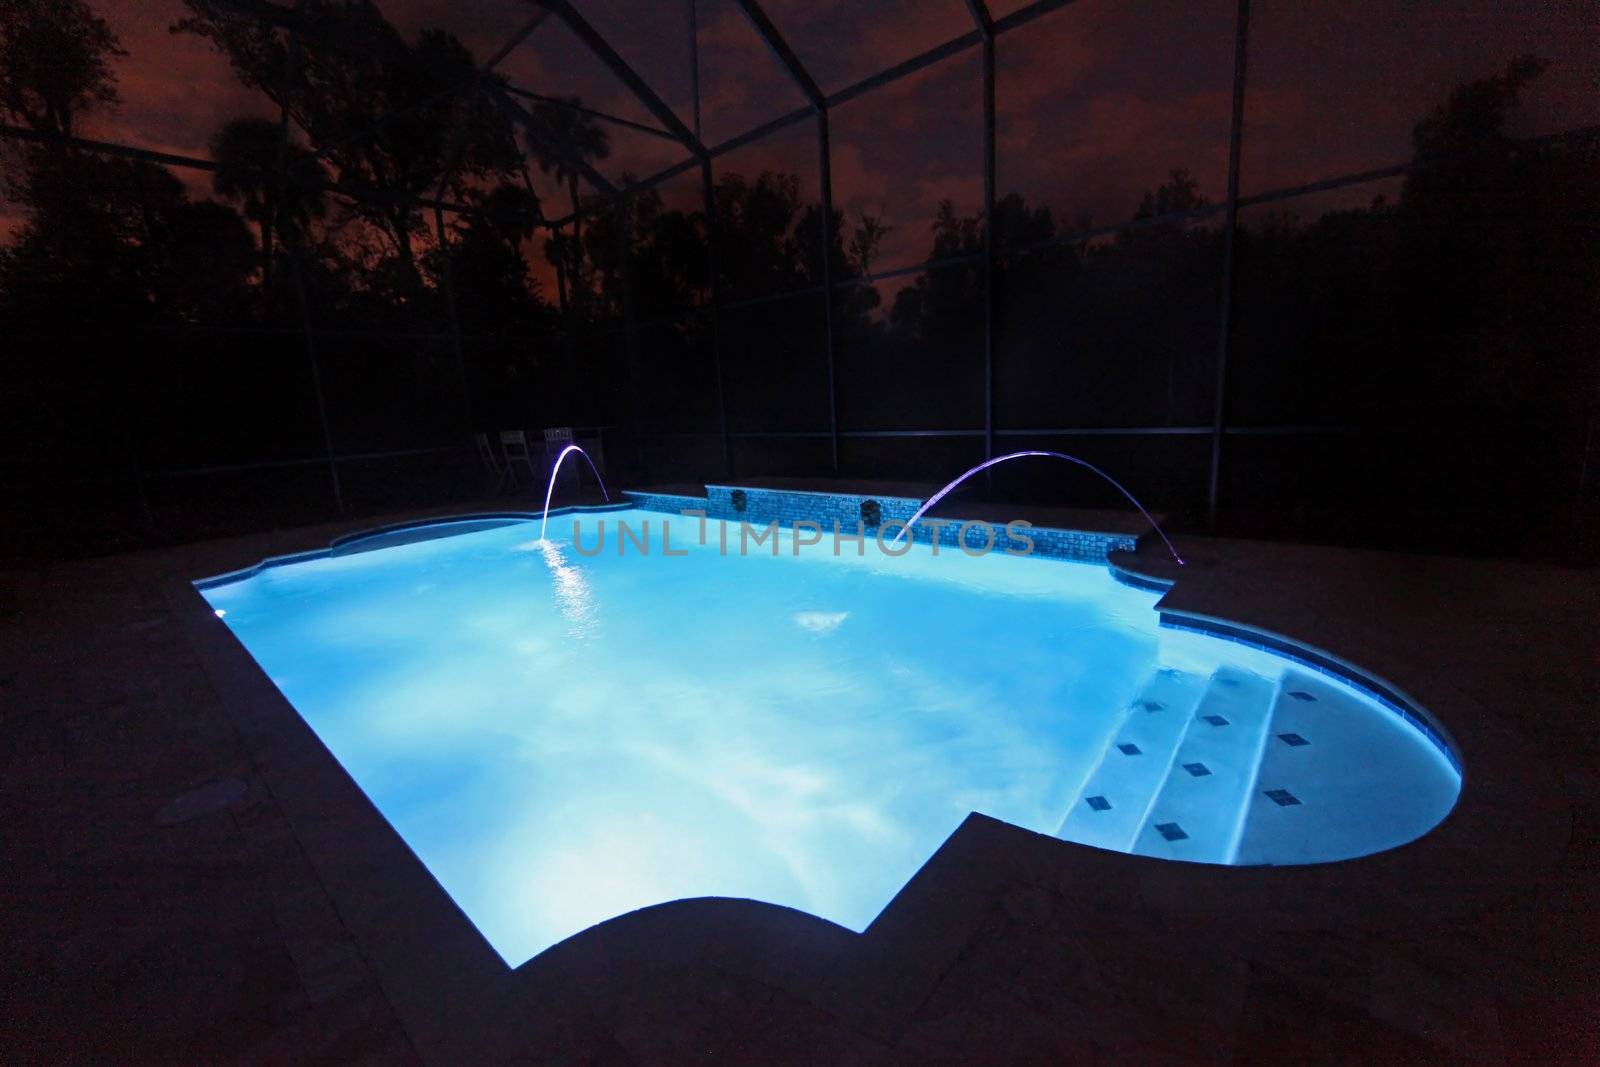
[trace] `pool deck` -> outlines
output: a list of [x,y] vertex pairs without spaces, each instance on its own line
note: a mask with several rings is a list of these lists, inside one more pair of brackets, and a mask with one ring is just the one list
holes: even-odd
[[1179,864],[1092,850],[972,815],[862,936],[800,913],[744,901],[697,900],[643,910],[594,928],[508,971],[187,583],[377,525],[425,516],[411,513],[0,573],[0,792],[3,796],[4,961],[0,966],[0,1055],[12,1063],[62,1059],[466,1062],[482,1058],[614,1063],[1159,1060],[1600,1061],[1600,743],[1595,718],[1600,699],[1600,570],[1182,537],[1189,566],[1162,606],[1286,635],[1372,670],[1433,712],[1461,751],[1467,775],[1459,808],[1433,835],[1390,853],[1326,867],[1238,869]]

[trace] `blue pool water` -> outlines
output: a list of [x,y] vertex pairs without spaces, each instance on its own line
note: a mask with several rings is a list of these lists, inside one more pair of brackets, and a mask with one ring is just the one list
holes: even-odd
[[[661,555],[661,513],[617,511],[551,519],[549,545],[537,543],[538,522],[436,528],[444,536],[297,561],[203,589],[203,595],[386,818],[510,966],[593,924],[642,906],[694,896],[741,897],[788,905],[861,931],[971,811],[1086,844],[1167,859],[1220,863],[1305,863],[1348,858],[1396,846],[1426,833],[1451,810],[1461,778],[1439,748],[1391,709],[1328,676],[1248,646],[1158,626],[1154,594],[1118,584],[1102,566],[914,547],[902,558],[832,552],[831,538],[794,556],[787,530],[777,559],[764,547],[749,556],[720,553],[715,522],[703,547],[692,519],[672,518],[672,557]],[[650,529],[650,555],[617,548],[617,521]],[[574,550],[575,522],[590,550],[604,521],[605,551],[591,559]]]

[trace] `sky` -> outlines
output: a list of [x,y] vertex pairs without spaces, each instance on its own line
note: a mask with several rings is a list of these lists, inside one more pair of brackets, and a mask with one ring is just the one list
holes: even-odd
[[[1248,194],[1407,160],[1411,127],[1463,80],[1498,71],[1516,54],[1532,51],[1552,64],[1512,123],[1514,133],[1534,134],[1600,122],[1600,0],[1254,0],[1240,187]],[[997,40],[997,188],[1051,207],[1062,220],[1120,221],[1175,167],[1187,168],[1214,202],[1225,195],[1234,41],[1234,0],[1079,0]],[[970,215],[981,207],[982,122],[978,50],[972,49],[831,111],[833,197],[851,221],[872,213],[893,227],[875,267],[907,266],[926,258],[929,220],[943,198]],[[243,88],[204,40],[167,31],[184,10],[180,0],[90,0],[130,53],[116,64],[123,104],[81,123],[83,135],[204,157],[211,134],[228,118],[272,112],[265,99]],[[765,0],[764,7],[824,92],[831,92],[971,29],[964,0]],[[804,99],[730,0],[697,0],[702,139],[711,146],[804,105]],[[575,0],[575,5],[688,126],[694,124],[687,0]],[[655,120],[558,19],[548,18],[499,68],[513,83],[536,92],[579,96],[590,105],[643,123]],[[383,12],[407,37],[434,25],[456,33],[481,61],[533,15],[527,0],[378,0]],[[717,171],[796,170],[806,197],[817,197],[815,126],[810,120],[716,161]],[[685,156],[671,141],[613,126],[613,155],[599,167],[612,180],[654,173]],[[689,178],[663,188],[669,206],[691,206],[699,187]],[[540,194],[563,211],[565,196],[541,175]],[[183,175],[197,196],[208,193],[206,174]],[[989,5],[997,18],[1026,4],[1004,0]],[[1345,199],[1365,203],[1372,190],[1353,190]]]

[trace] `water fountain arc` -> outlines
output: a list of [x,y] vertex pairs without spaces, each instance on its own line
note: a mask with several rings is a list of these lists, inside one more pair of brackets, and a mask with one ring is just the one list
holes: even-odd
[[1091,463],[1069,454],[1045,450],[1025,450],[994,457],[971,468],[947,484],[927,500],[904,525],[892,543],[897,545],[910,533],[916,522],[942,499],[972,476],[1004,462],[1027,457],[1048,457],[1066,461],[1090,470],[1115,488],[1141,513],[1165,544],[1174,561],[1180,566],[1186,565],[1173,544],[1151,514],[1142,505],[1121,483]]
[[611,502],[602,477],[592,459],[580,445],[570,444],[563,448],[552,468],[544,502],[541,530],[539,540],[545,542],[550,506],[555,482],[562,465],[571,453],[576,452],[584,457],[599,484],[606,503]]

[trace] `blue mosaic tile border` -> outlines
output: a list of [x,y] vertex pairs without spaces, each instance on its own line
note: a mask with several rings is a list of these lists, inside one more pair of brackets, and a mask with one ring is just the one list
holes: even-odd
[[1337,681],[1356,690],[1397,716],[1420,733],[1437,748],[1459,775],[1465,776],[1465,770],[1453,743],[1432,719],[1399,693],[1379,681],[1309,647],[1253,629],[1212,619],[1169,612],[1159,612],[1160,623],[1163,627],[1195,633],[1266,651],[1293,662],[1298,666]]
[[707,498],[685,494],[677,494],[655,493],[627,490],[621,494],[633,507],[644,510],[664,512],[676,515],[684,510],[701,510],[707,508]]
[[[641,509],[678,514],[685,510],[704,510],[710,519],[748,522],[759,527],[773,522],[788,525],[801,521],[816,523],[828,532],[837,527],[848,534],[864,528],[870,534],[886,522],[907,522],[924,502],[918,498],[707,485],[707,497],[628,491],[622,494]],[[1041,557],[1104,564],[1110,551],[1135,548],[1136,536],[1032,526],[1020,531],[1028,540],[1008,532],[1008,527],[984,522],[961,523],[942,519],[923,519],[912,533],[915,542],[930,544],[936,535],[941,546],[982,550],[1022,552]],[[877,522],[867,522],[862,505],[877,504]]]
[[[921,499],[889,496],[873,497],[862,495],[708,485],[706,506],[708,518],[747,521],[755,525],[776,522],[812,521],[830,531],[836,521],[842,529],[853,530],[863,522],[862,505],[871,500],[878,504],[881,520],[907,522],[923,503]],[[869,531],[881,524],[866,524]]]

